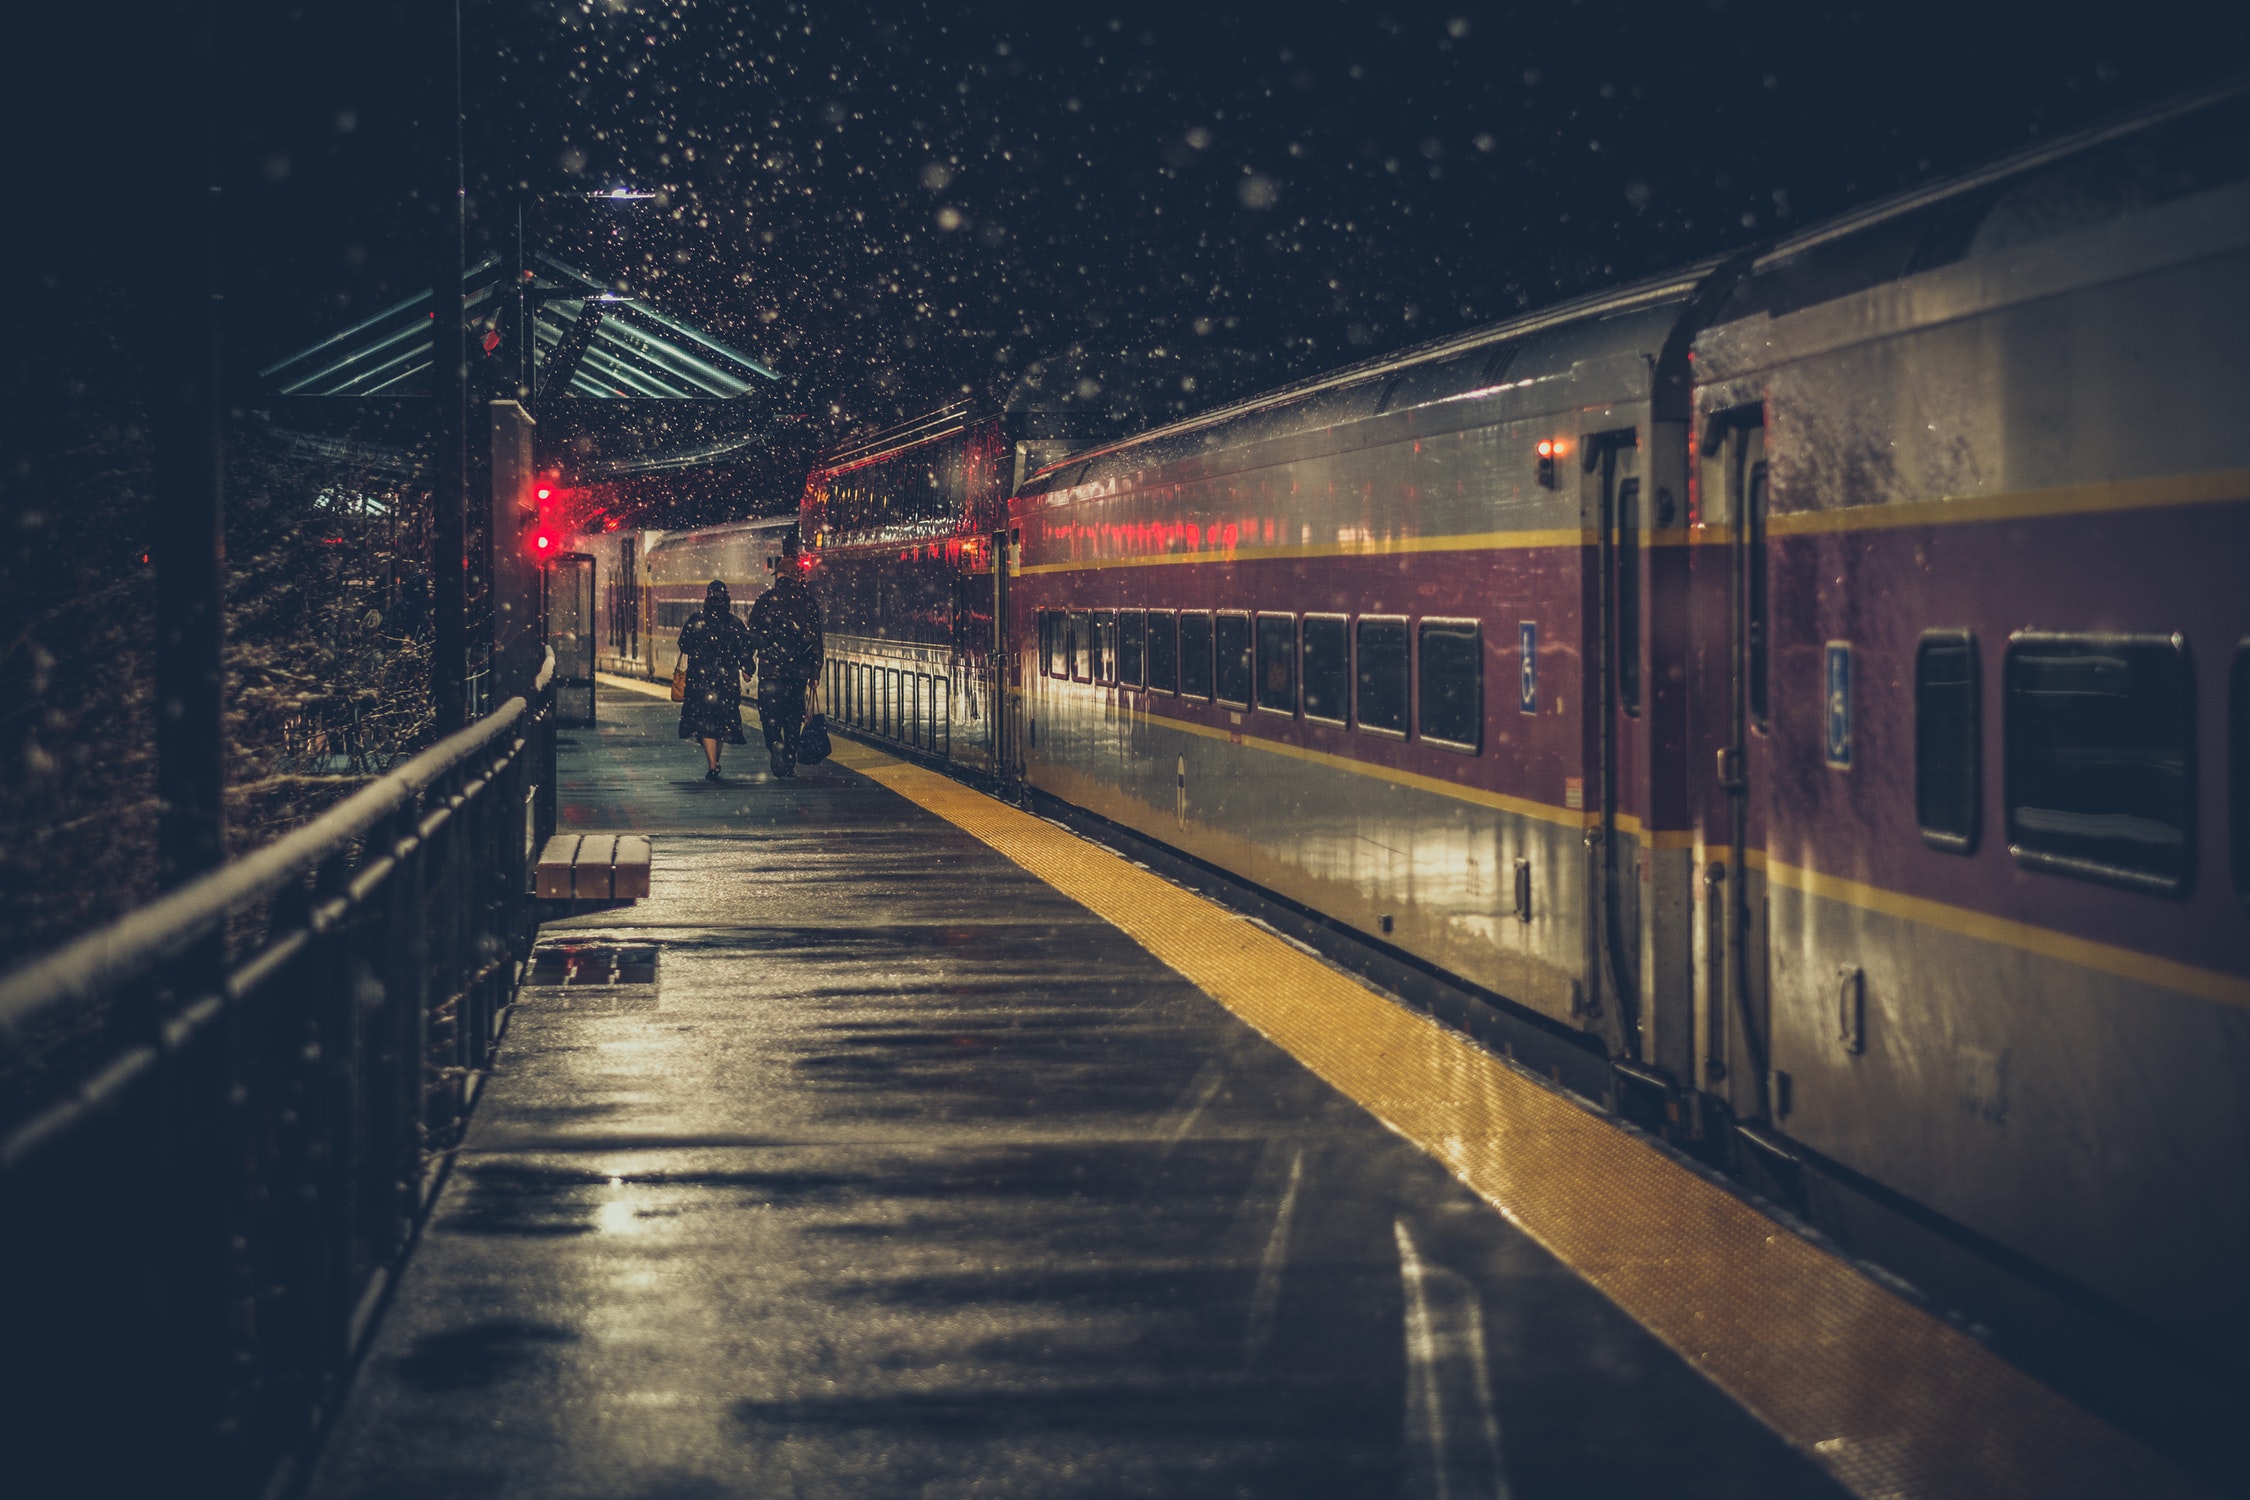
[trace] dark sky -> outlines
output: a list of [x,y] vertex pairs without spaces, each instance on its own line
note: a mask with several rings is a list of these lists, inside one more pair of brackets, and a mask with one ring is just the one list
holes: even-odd
[[[526,191],[541,238],[786,370],[796,404],[839,426],[911,411],[1076,347],[1091,370],[1177,411],[1736,246],[2210,78],[2248,54],[2250,8],[2156,2],[2106,10],[1963,4],[1680,3],[1406,6],[1318,0],[1250,9],[1222,5],[824,6],[565,0],[468,0],[471,233],[488,237]],[[305,344],[423,283],[413,130],[433,6],[280,4],[230,6],[226,68],[212,82],[228,105],[230,342],[238,372]],[[19,78],[33,233],[19,246],[48,287],[84,282],[167,243],[109,171],[165,122],[137,107],[145,70],[167,71],[106,20],[54,11],[34,19]],[[627,212],[588,208],[583,194],[621,181],[662,192],[659,204]]]

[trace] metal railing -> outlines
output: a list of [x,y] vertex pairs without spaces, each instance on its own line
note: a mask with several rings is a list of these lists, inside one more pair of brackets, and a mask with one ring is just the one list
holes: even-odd
[[832,656],[824,666],[822,684],[824,711],[835,726],[914,749],[944,761],[952,758],[952,683],[944,673],[920,670],[910,663],[893,664]]
[[71,1014],[100,1020],[98,1055],[0,1128],[0,1335],[16,1394],[0,1405],[8,1494],[253,1496],[282,1493],[332,1408],[454,1145],[535,928],[529,862],[554,825],[552,662],[524,696],[430,748],[306,826],[0,980],[0,1054]]

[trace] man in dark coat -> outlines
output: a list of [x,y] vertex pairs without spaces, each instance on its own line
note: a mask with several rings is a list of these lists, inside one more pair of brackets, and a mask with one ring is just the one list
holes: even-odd
[[825,655],[821,607],[803,577],[795,533],[785,533],[774,584],[753,603],[748,630],[755,642],[757,670],[757,703],[774,776],[793,777],[799,735],[806,717],[806,688],[817,679]]

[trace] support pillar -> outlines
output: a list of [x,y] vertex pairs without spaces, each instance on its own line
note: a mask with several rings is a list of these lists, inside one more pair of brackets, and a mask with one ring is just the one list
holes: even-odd
[[439,735],[462,728],[467,721],[466,538],[468,407],[463,283],[465,274],[465,213],[462,151],[460,21],[459,0],[432,0],[433,66],[429,113],[433,363],[430,376],[433,411],[432,548],[433,653],[430,679]]
[[171,13],[192,53],[182,69],[199,80],[163,166],[159,190],[171,211],[160,220],[182,226],[175,255],[151,257],[145,315],[150,319],[153,352],[148,393],[152,446],[151,556],[156,576],[157,634],[155,660],[159,870],[163,885],[175,887],[220,864],[224,855],[222,360],[222,302],[215,106],[205,90],[215,87],[210,6],[188,3]]

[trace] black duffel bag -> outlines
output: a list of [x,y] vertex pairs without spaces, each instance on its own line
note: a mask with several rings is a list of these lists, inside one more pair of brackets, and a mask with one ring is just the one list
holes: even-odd
[[820,710],[820,697],[816,690],[812,705],[800,734],[796,754],[796,763],[804,765],[816,764],[828,758],[832,750],[832,742],[826,727],[824,714]]

